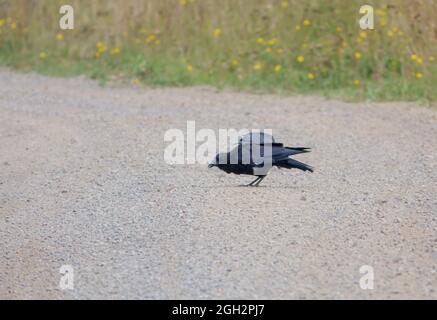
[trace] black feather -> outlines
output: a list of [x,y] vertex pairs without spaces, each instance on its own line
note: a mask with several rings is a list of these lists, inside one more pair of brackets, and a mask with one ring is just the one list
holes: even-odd
[[313,172],[314,170],[314,168],[306,164],[290,158],[288,158],[288,159],[280,161],[274,164],[275,165],[278,167],[290,169],[294,168],[299,169],[303,171],[308,171]]
[[267,155],[265,155],[271,148],[271,164],[279,168],[296,169],[313,172],[314,168],[306,164],[290,158],[290,156],[310,152],[311,148],[301,147],[284,147],[282,143],[277,143],[272,136],[257,133],[257,136],[250,134],[246,135],[241,138],[238,145],[229,152],[224,154],[218,154],[215,158],[209,165],[209,167],[216,167],[228,173],[233,173],[239,175],[256,175],[262,178],[254,185],[257,186],[266,175],[269,168],[265,172],[261,173],[254,169],[264,167],[263,161]]

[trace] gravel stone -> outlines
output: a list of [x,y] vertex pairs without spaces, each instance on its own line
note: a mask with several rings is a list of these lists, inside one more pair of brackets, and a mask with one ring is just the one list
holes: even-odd
[[[0,70],[0,188],[0,299],[210,299],[372,299],[437,298],[437,218],[437,110],[410,103],[349,103],[317,97],[288,97],[248,94],[204,88],[166,88],[100,87],[96,82],[83,78],[59,79]],[[196,128],[272,129],[276,140],[290,146],[312,147],[312,152],[295,158],[316,167],[314,174],[274,169],[258,188],[240,187],[252,177],[229,175],[202,165],[169,165],[163,162],[165,131],[173,128],[186,129],[187,120],[196,120]],[[60,267],[66,264],[74,267],[74,290],[59,290]],[[362,290],[359,285],[361,265],[374,266],[375,286],[374,290]]]

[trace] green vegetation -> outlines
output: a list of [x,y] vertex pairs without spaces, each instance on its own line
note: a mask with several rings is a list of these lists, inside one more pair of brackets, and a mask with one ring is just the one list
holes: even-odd
[[103,81],[131,81],[134,85],[171,86],[208,85],[264,92],[318,94],[354,99],[389,100],[437,100],[437,60],[437,31],[434,20],[437,15],[437,3],[433,1],[414,2],[405,0],[381,1],[368,1],[375,9],[375,30],[363,31],[358,27],[359,11],[362,1],[327,1],[317,0],[304,2],[295,0],[154,0],[94,1],[74,0],[68,1],[75,9],[75,30],[63,31],[59,28],[59,9],[64,1],[46,0],[35,1],[21,0],[0,0],[0,64],[23,70],[32,70],[51,75],[71,75],[84,74]]

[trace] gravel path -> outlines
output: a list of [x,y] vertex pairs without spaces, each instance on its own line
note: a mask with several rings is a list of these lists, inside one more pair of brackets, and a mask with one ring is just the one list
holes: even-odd
[[[407,103],[353,104],[313,97],[283,97],[222,92],[206,88],[172,89],[102,88],[95,82],[83,78],[56,79],[1,70],[0,75],[0,298],[49,298],[60,299],[119,298],[195,298],[299,299],[312,298],[428,298],[437,299],[437,111]],[[230,175],[199,165],[168,165],[163,162],[164,134],[170,127],[185,130],[187,120],[196,120],[196,128],[272,128],[276,138],[288,145],[313,147],[313,153],[295,157],[317,168],[314,174],[274,169],[258,188],[245,188],[240,186],[253,178]],[[361,265],[374,267],[374,290],[362,290],[359,285]],[[74,290],[60,290],[61,265],[71,265],[74,269]]]

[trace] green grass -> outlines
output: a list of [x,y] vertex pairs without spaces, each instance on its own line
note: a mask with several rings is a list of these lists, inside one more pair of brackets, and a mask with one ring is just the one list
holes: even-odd
[[[104,83],[129,81],[137,85],[154,86],[185,86],[206,85],[262,93],[323,95],[351,100],[386,100],[437,101],[435,86],[437,79],[437,32],[431,26],[437,11],[437,4],[429,2],[413,5],[405,0],[392,0],[384,3],[373,1],[377,15],[377,30],[364,32],[357,27],[357,11],[362,2],[354,0],[347,6],[340,0],[329,2],[318,0],[305,3],[295,0],[282,1],[206,0],[149,0],[147,7],[140,0],[125,0],[122,6],[114,2],[95,0],[85,7],[83,1],[71,0],[72,4],[78,8],[77,28],[72,31],[60,31],[57,26],[59,1],[42,0],[37,2],[0,0],[0,5],[7,9],[4,16],[0,18],[0,65],[55,76],[87,75]],[[298,56],[304,56],[304,61],[298,62]],[[137,15],[131,15],[134,9],[139,11]]]
[[204,71],[195,69],[191,72],[187,72],[186,62],[172,57],[158,56],[146,57],[141,51],[133,50],[125,50],[116,57],[106,57],[98,60],[94,58],[68,59],[64,52],[57,53],[43,60],[32,52],[7,50],[3,48],[0,51],[0,65],[27,72],[33,71],[48,76],[68,77],[82,75],[98,80],[103,84],[110,82],[122,83],[131,82],[136,85],[141,85],[153,87],[177,87],[203,85],[208,85],[219,88],[229,88],[258,93],[273,93],[285,95],[294,94],[320,95],[354,101],[366,100],[383,101],[397,100],[410,101],[431,101],[436,99],[436,95],[430,95],[421,82],[407,83],[398,78],[387,78],[382,81],[368,83],[358,87],[352,84],[347,84],[343,78],[329,77],[308,81],[306,71],[293,71],[293,75],[289,75],[270,73],[254,73],[241,80],[235,72],[229,71],[224,74],[215,70]]

